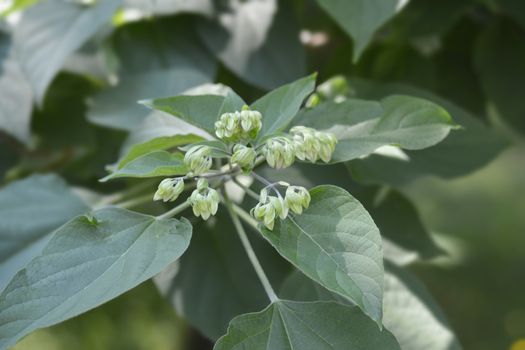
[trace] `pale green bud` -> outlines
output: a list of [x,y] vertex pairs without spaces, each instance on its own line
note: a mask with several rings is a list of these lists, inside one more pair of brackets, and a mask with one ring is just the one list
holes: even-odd
[[197,182],[197,187],[196,187],[199,191],[203,191],[207,189],[209,186],[207,179],[203,178],[199,178]]
[[190,148],[186,153],[184,158],[184,162],[190,171],[188,174],[189,176],[199,175],[206,172],[210,169],[212,165],[211,150],[208,146],[202,145],[198,145]]
[[241,126],[243,133],[243,139],[255,139],[262,126],[262,116],[260,112],[253,110],[248,110],[244,109],[241,112]]
[[268,229],[273,230],[276,216],[284,220],[287,216],[289,211],[288,206],[286,202],[282,197],[268,196],[266,189],[263,189],[260,194],[260,200],[256,207],[252,209],[251,213],[254,218],[265,225]]
[[192,207],[193,212],[195,216],[199,217],[200,216],[206,221],[211,215],[215,215],[218,209],[218,206],[220,199],[218,192],[215,189],[208,187],[208,182],[204,179],[199,179],[197,185],[197,189],[194,190],[188,200]]
[[291,186],[287,188],[285,196],[285,202],[292,211],[297,214],[301,214],[304,209],[308,208],[311,198],[309,192],[304,187],[298,186]]
[[316,131],[315,129],[302,126],[296,126],[289,131],[292,135],[294,148],[297,158],[301,160],[308,160],[311,162],[316,162],[319,158],[325,162],[329,162],[337,144],[337,138],[331,133]]
[[287,217],[288,213],[288,206],[282,197],[278,197],[270,196],[269,199],[270,202],[274,208],[276,213],[281,219],[285,219]]
[[153,199],[156,201],[158,200],[162,200],[165,202],[171,201],[175,201],[178,197],[184,190],[184,182],[182,178],[167,178],[160,183],[156,192]]
[[254,148],[245,146],[241,144],[236,144],[233,149],[233,154],[231,158],[231,163],[237,164],[243,169],[249,170],[252,169],[257,155]]
[[311,94],[313,95],[310,95],[305,104],[305,107],[308,108],[312,108],[318,106],[321,101],[319,94],[315,93]]
[[244,140],[255,139],[262,125],[262,117],[260,113],[261,112],[249,110],[249,106],[244,106],[242,110],[231,113],[226,113],[222,114],[217,122],[215,122],[215,133],[217,137],[226,141],[233,142]]
[[319,96],[321,100],[334,100],[337,102],[341,102],[347,99],[347,97],[351,92],[350,86],[348,84],[347,80],[342,76],[336,76],[332,78],[321,84],[317,87],[316,91]]
[[263,153],[265,157],[268,164],[273,168],[279,169],[288,167],[292,165],[294,161],[295,156],[295,152],[293,144],[291,140],[285,137],[275,137],[267,140],[263,148]]

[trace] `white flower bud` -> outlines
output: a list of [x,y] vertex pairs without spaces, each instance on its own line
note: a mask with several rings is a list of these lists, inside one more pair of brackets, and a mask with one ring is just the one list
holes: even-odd
[[265,225],[269,230],[273,230],[276,216],[277,217],[284,219],[288,216],[288,206],[285,201],[282,197],[268,196],[265,188],[260,192],[260,200],[256,207],[252,209],[251,213],[254,218]]
[[229,142],[236,142],[240,140],[248,140],[255,139],[262,125],[262,115],[257,111],[249,110],[249,106],[244,106],[242,111],[238,111],[231,113],[226,113],[222,114],[217,122],[215,122],[215,135],[219,138]]
[[302,126],[296,126],[289,131],[292,135],[294,148],[297,158],[301,160],[308,160],[311,162],[316,162],[319,158],[327,163],[329,162],[337,144],[337,138],[332,133],[320,132],[314,129]]
[[182,178],[167,178],[162,181],[159,185],[157,190],[154,196],[155,201],[159,200],[163,200],[165,202],[171,201],[175,201],[178,197],[184,190],[184,182]]
[[218,192],[215,189],[208,187],[208,182],[204,179],[199,179],[197,185],[197,189],[194,190],[188,200],[192,207],[193,212],[195,216],[199,217],[200,216],[206,221],[211,215],[215,215],[218,209],[218,206],[220,199]]
[[258,133],[262,126],[262,116],[260,112],[253,110],[242,109],[241,114],[241,127],[243,131],[243,139],[255,139]]
[[249,170],[252,169],[256,158],[256,152],[254,148],[245,146],[241,144],[236,144],[233,149],[233,154],[231,158],[231,163],[237,164],[243,169]]
[[184,162],[190,171],[188,174],[189,176],[199,175],[206,172],[210,169],[212,165],[211,150],[208,146],[202,145],[198,145],[190,148],[186,153],[184,158]]
[[285,201],[287,205],[293,212],[297,214],[301,214],[304,209],[308,208],[311,198],[309,192],[304,187],[298,186],[291,186],[286,189]]
[[293,164],[295,156],[295,151],[291,140],[285,137],[278,136],[267,140],[263,148],[263,153],[265,157],[268,164],[272,167],[278,169],[289,167]]

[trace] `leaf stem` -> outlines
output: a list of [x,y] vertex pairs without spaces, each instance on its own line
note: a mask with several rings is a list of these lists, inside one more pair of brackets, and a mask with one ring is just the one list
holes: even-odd
[[272,303],[279,300],[272,287],[251,245],[244,229],[234,208],[234,205],[228,197],[226,193],[224,193],[224,201],[231,217],[235,228],[244,247],[249,259],[253,266],[263,286],[268,297]]
[[160,220],[170,218],[179,213],[190,207],[191,204],[187,201],[186,201],[181,204],[162,214],[157,216],[156,218]]
[[238,216],[247,224],[253,228],[258,231],[259,229],[258,222],[248,213],[242,208],[235,204],[233,204],[233,209]]

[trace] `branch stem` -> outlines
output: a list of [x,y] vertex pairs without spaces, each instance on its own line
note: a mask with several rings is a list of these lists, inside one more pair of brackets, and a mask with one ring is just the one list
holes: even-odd
[[181,204],[162,214],[157,216],[156,218],[160,220],[170,218],[178,214],[186,209],[190,207],[191,204],[187,201],[186,201]]
[[256,255],[243,227],[235,210],[234,205],[228,197],[226,193],[224,193],[224,199],[225,203],[237,232],[242,243],[248,256],[248,257],[254,268],[268,297],[272,303],[279,300],[272,287],[269,280],[264,271]]

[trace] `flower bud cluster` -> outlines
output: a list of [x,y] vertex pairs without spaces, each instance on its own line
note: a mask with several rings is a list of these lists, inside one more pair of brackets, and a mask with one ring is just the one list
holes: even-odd
[[231,157],[231,163],[236,164],[244,170],[250,170],[253,168],[254,164],[257,154],[254,148],[250,147],[240,144],[236,144],[233,149],[233,154]]
[[294,146],[292,142],[288,137],[282,136],[279,136],[268,139],[263,147],[262,151],[265,158],[267,162],[270,167],[278,169],[289,167],[293,164],[295,159],[295,155]]
[[297,214],[302,214],[303,208],[306,209],[310,203],[310,194],[304,187],[298,186],[289,186],[286,191],[286,194],[284,199],[280,196],[271,196],[267,194],[267,189],[263,189],[260,194],[259,203],[251,210],[251,214],[255,219],[264,224],[269,230],[273,230],[274,224],[277,217],[284,220],[288,215],[290,210]]
[[156,192],[154,196],[155,201],[159,200],[163,200],[165,202],[171,201],[175,201],[178,197],[184,190],[184,182],[182,178],[166,178],[160,183]]
[[311,200],[311,197],[308,191],[304,187],[300,186],[289,186],[286,191],[285,198],[286,204],[293,212],[297,214],[301,214],[304,209],[308,208]]
[[188,167],[189,171],[188,175],[193,176],[202,174],[206,172],[211,168],[212,164],[211,151],[212,151],[210,147],[203,145],[197,145],[190,148],[186,153],[184,159],[184,164]]
[[238,111],[230,113],[225,113],[221,115],[219,120],[215,122],[215,133],[217,137],[225,141],[232,142],[236,142],[240,140],[248,140],[255,139],[262,125],[262,117],[260,112],[254,110],[250,110],[246,105],[241,112]]
[[293,138],[293,145],[296,157],[301,160],[308,160],[311,162],[316,162],[319,158],[326,163],[329,162],[335,149],[337,143],[337,139],[333,133],[321,132],[314,129],[302,126],[295,126],[290,131]]
[[218,206],[220,199],[218,192],[214,189],[209,187],[207,180],[203,179],[199,179],[197,184],[197,188],[193,191],[188,201],[191,205],[193,210],[194,215],[198,217],[200,216],[206,221],[211,215],[215,215],[218,209]]

